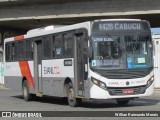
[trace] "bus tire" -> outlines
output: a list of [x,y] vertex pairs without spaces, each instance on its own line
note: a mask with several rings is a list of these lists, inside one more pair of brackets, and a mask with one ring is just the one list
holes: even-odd
[[26,101],[30,101],[32,97],[32,96],[29,92],[28,84],[27,80],[24,80],[22,86],[22,91],[23,99]]
[[77,98],[75,97],[74,92],[75,92],[73,88],[73,86],[71,82],[70,81],[67,85],[66,90],[67,88],[67,98],[69,106],[74,107],[76,107],[81,104],[82,100],[83,99]]
[[119,99],[116,100],[119,105],[125,105],[129,103],[129,100],[117,100]]

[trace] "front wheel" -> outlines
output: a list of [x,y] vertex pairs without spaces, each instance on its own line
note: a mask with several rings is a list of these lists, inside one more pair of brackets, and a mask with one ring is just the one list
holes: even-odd
[[77,98],[76,99],[75,94],[72,83],[70,81],[69,85],[68,83],[66,88],[67,90],[67,98],[69,106],[74,107],[76,107],[81,104],[82,100],[83,99]]

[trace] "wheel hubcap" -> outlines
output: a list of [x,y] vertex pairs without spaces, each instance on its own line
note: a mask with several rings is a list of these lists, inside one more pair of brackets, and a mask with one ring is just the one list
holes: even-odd
[[26,98],[27,94],[27,89],[25,85],[24,87],[24,95]]
[[70,101],[73,101],[74,99],[74,92],[72,87],[69,91],[69,96],[68,96]]

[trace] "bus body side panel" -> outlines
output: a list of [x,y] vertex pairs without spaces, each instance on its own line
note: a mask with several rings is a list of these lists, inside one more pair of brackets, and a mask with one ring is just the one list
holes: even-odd
[[[34,64],[33,66],[33,61],[28,61],[29,66],[30,70],[31,75],[30,73],[29,75],[31,79],[31,83],[30,87],[29,92],[35,94],[35,86],[36,82],[35,84],[34,73],[34,66],[33,68]],[[27,78],[29,79],[28,76]]]
[[5,79],[4,83],[6,88],[8,88],[18,91],[22,91],[22,79],[21,81],[22,77],[18,76],[5,76],[4,79]]
[[[73,84],[74,82],[74,69],[72,68],[74,68],[73,64],[74,66],[73,60],[75,59],[71,58],[66,58],[64,59],[45,60],[42,60],[42,77],[43,91],[43,95],[48,95],[53,96],[64,97],[64,82],[66,78],[70,78],[72,81]],[[72,65],[68,66],[64,66],[64,61],[72,61]]]
[[[21,65],[23,64],[20,65],[20,62],[6,62],[5,65],[5,77],[4,75],[5,85],[8,88],[14,89],[12,90],[22,91],[22,82],[23,78],[26,78],[28,82],[29,86],[29,91],[30,93],[34,93],[34,86],[35,82],[34,84],[33,71],[33,63],[32,61],[28,62],[29,61],[22,61],[24,62],[28,65],[26,66],[25,64]],[[22,72],[22,70],[28,71],[29,72]],[[21,74],[23,73],[23,75]]]
[[4,75],[4,81],[5,87],[15,90],[20,91],[22,90],[22,79],[21,72],[19,68],[19,63],[17,62],[6,62],[5,66],[3,67],[5,68],[4,72],[5,70]]

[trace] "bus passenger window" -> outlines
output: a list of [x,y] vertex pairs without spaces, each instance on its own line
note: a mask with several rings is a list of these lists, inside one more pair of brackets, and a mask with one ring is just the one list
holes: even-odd
[[61,34],[59,35],[53,36],[53,41],[52,39],[53,43],[52,54],[53,57],[61,57],[62,55],[62,51],[63,53],[62,48],[63,50],[62,45],[62,39],[63,41],[62,36]]
[[56,56],[61,55],[61,51],[62,51],[60,47],[57,47],[56,50],[55,54],[56,52]]
[[55,57],[55,35],[54,37],[53,35],[52,40],[53,45],[51,46],[53,46],[52,49],[52,57]]
[[14,61],[15,59],[15,45],[16,44],[12,43],[12,49],[11,60]]
[[50,58],[51,56],[51,48],[52,42],[50,38],[51,37],[46,36],[48,37],[44,37],[43,40],[43,54],[44,58]]
[[6,53],[6,61],[10,61],[11,59],[11,48],[9,43],[8,42],[5,46],[6,51],[5,55]]
[[33,58],[33,41],[31,40],[26,40],[26,56],[27,60],[32,60]]
[[55,57],[55,48],[53,47],[52,53],[52,57]]
[[64,56],[65,57],[73,57],[73,47],[74,49],[73,42],[73,37],[71,33],[64,35],[63,48],[64,46],[64,54],[63,52]]

